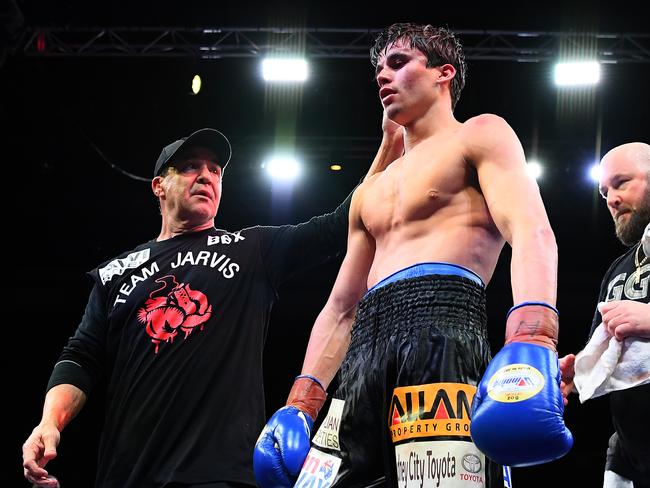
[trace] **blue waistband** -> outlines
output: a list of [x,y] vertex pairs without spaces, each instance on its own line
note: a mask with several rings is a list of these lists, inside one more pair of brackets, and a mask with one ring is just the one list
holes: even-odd
[[367,291],[366,295],[372,291],[398,280],[428,275],[451,275],[460,276],[471,280],[481,287],[485,286],[481,278],[475,273],[469,269],[459,265],[441,262],[429,262],[425,263],[419,263],[408,267],[398,271],[381,280]]

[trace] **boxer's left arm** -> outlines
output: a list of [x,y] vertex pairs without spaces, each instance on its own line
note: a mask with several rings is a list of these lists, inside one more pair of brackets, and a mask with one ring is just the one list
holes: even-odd
[[[555,308],[557,281],[557,245],[537,185],[527,171],[523,149],[515,133],[503,119],[492,115],[483,115],[466,122],[467,159],[475,165],[481,189],[496,227],[512,248],[511,275],[514,306],[508,313],[505,332],[506,344],[490,363],[475,395],[471,432],[476,445],[489,457],[502,464],[521,466],[543,463],[563,456],[572,446],[572,438],[563,421],[563,400],[560,388],[560,374],[556,348],[558,335],[558,314]],[[521,374],[521,383],[527,385],[524,395],[509,389],[513,377]]]
[[650,304],[629,300],[617,300],[608,302],[602,302],[598,304],[598,308],[601,314],[604,326],[609,334],[620,341],[628,337],[650,338]]
[[467,157],[476,167],[480,185],[490,213],[499,231],[512,248],[511,273],[513,300],[514,305],[528,301],[543,301],[555,307],[557,283],[557,245],[536,182],[528,173],[523,149],[514,131],[504,120],[496,116],[486,114],[469,120],[466,124],[473,123],[469,128],[469,144]]

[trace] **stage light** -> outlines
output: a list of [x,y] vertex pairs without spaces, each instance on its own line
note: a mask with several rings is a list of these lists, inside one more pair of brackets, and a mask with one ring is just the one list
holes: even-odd
[[307,80],[308,76],[308,64],[305,59],[293,58],[267,58],[262,61],[262,73],[264,80],[271,82],[303,82]]
[[200,92],[202,83],[201,78],[198,74],[197,74],[193,77],[191,86],[193,95],[197,95]]
[[598,83],[600,79],[600,64],[596,61],[585,61],[581,62],[568,62],[556,63],[554,70],[554,80],[556,85],[561,87],[570,86],[577,86],[594,85]]
[[330,166],[330,170],[335,171],[340,171],[342,170],[342,166],[338,164],[333,164]]
[[299,161],[294,156],[274,156],[262,164],[262,166],[265,170],[270,178],[275,181],[290,182],[294,181],[302,174],[302,167]]
[[590,180],[596,183],[599,183],[600,173],[600,164],[597,162],[591,165],[588,171],[588,175]]
[[543,171],[543,166],[536,161],[529,161],[526,166],[526,169],[529,175],[533,177],[536,181],[537,180],[542,177]]

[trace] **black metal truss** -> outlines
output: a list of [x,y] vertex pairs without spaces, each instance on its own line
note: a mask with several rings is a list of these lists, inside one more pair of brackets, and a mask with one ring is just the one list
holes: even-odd
[[[367,58],[377,29],[218,27],[198,28],[175,27],[159,28],[137,27],[26,27],[16,38],[12,51],[14,55],[37,57],[186,57],[202,59],[239,58],[273,55],[302,54],[309,58]],[[561,58],[595,57],[603,63],[650,63],[650,33],[607,33],[491,31],[487,30],[454,30],[462,40],[467,60],[531,62],[555,61]]]

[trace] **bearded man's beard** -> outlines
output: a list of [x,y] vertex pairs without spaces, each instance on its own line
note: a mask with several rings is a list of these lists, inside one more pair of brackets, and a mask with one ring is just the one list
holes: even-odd
[[646,192],[642,203],[636,209],[631,211],[627,220],[619,219],[615,220],[616,237],[625,245],[629,247],[639,242],[643,235],[645,228],[650,222],[650,187]]

